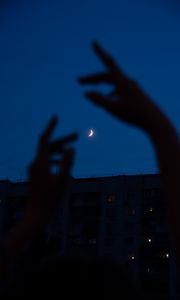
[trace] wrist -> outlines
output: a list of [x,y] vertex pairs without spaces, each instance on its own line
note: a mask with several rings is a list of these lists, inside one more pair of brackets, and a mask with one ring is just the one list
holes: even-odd
[[144,131],[149,135],[152,140],[157,140],[161,139],[161,140],[165,139],[170,135],[171,137],[173,132],[174,134],[175,130],[170,122],[166,116],[160,112],[151,116],[150,120],[149,121],[147,117],[147,122],[144,127]]

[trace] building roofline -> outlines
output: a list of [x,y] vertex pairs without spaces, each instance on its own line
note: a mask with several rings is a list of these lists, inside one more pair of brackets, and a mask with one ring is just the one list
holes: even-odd
[[159,177],[160,175],[160,173],[145,173],[147,174],[139,173],[141,174],[137,173],[139,174],[125,174],[104,176],[98,176],[82,177],[74,177],[72,178],[76,181],[80,180],[81,182],[82,180],[85,181],[91,180],[104,179],[116,178],[129,177],[146,177],[151,176],[155,177],[155,176]]

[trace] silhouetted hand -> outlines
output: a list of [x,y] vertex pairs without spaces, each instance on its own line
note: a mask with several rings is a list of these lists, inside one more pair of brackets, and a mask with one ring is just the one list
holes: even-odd
[[[70,173],[73,162],[74,154],[73,148],[67,148],[67,145],[77,139],[77,134],[72,134],[52,142],[50,141],[51,135],[57,123],[57,118],[52,118],[52,119],[41,137],[36,157],[29,170],[29,181],[30,195],[25,214],[23,219],[18,222],[1,240],[0,246],[7,255],[0,255],[0,275],[8,271],[7,265],[12,262],[10,261],[9,256],[16,257],[23,252],[28,243],[35,239],[44,229],[58,208],[58,203],[62,201],[68,186],[68,182],[70,177]],[[56,166],[56,173],[52,173],[52,167]],[[55,154],[58,159],[53,159]]]
[[177,257],[180,265],[180,220],[179,216],[180,206],[180,187],[179,183],[180,165],[180,147],[178,134],[168,118],[150,99],[137,84],[136,82],[128,78],[118,66],[114,60],[105,52],[100,45],[94,42],[93,47],[95,52],[100,58],[105,65],[107,70],[103,73],[99,73],[83,77],[79,80],[81,84],[98,84],[105,83],[113,85],[114,89],[110,96],[105,96],[100,93],[92,91],[85,94],[91,101],[100,106],[121,120],[141,128],[147,133],[153,143],[159,168],[162,176],[162,186],[164,190],[164,197],[167,205],[167,209],[172,237],[176,250]]
[[[67,145],[77,139],[77,134],[72,134],[57,140],[50,142],[50,138],[55,127],[57,123],[57,118],[53,118],[44,132],[41,137],[38,150],[37,155],[34,161],[30,167],[29,173],[30,187],[30,198],[27,209],[28,216],[30,215],[34,218],[41,219],[45,221],[49,219],[56,210],[58,202],[62,200],[67,187],[74,156],[74,150],[71,148],[67,148]],[[52,167],[56,167],[56,172],[52,174]],[[56,155],[56,159],[52,157]]]
[[142,90],[135,81],[129,79],[117,65],[110,55],[106,53],[98,43],[93,43],[93,48],[95,52],[105,65],[107,70],[104,72],[82,77],[78,80],[82,84],[98,84],[105,83],[113,85],[114,90],[109,96],[105,96],[98,92],[92,91],[85,93],[86,97],[96,104],[102,107],[123,121],[133,124],[142,128],[145,130],[149,130],[149,123],[152,127],[152,122],[154,122],[159,119],[162,114],[159,109],[149,98]]

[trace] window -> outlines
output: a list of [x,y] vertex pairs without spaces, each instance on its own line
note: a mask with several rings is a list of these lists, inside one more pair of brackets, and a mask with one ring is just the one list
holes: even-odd
[[152,244],[152,237],[146,237],[145,240],[145,242],[150,244],[151,242]]
[[134,261],[135,259],[135,255],[133,253],[128,255],[128,260],[130,261]]
[[115,202],[116,198],[115,195],[109,195],[106,199],[107,203],[111,203]]
[[165,252],[167,253],[164,253],[160,256],[164,259],[169,259],[170,255],[169,252]]
[[82,228],[82,232],[83,236],[85,236],[89,238],[93,238],[97,236],[98,234],[99,227],[99,223],[97,222],[87,222],[87,221],[83,224]]
[[112,257],[112,253],[108,252],[103,255],[106,257],[110,257],[108,258]]
[[80,237],[78,238],[76,238],[72,240],[72,243],[76,245],[83,245],[85,243],[85,239],[84,239]]
[[136,213],[135,208],[132,206],[127,202],[125,203],[124,204],[124,209],[127,216],[134,216]]
[[136,215],[134,214],[136,213],[134,208],[130,208],[130,207],[126,209],[127,214],[130,216]]
[[70,218],[73,218],[78,219],[78,218],[82,220],[82,219],[91,218],[95,218],[99,217],[100,213],[100,207],[98,206],[92,206],[88,207],[84,206],[76,207],[77,206],[70,208]]
[[83,193],[84,195],[84,205],[100,205],[100,199],[101,193],[99,192],[87,192]]
[[106,238],[104,241],[104,245],[107,246],[112,246],[113,244],[113,239],[111,238]]
[[109,217],[114,217],[115,213],[115,208],[114,207],[110,207],[106,209],[106,216]]
[[70,206],[79,206],[83,205],[83,197],[84,199],[83,195],[84,197],[83,193],[74,193],[71,198],[70,201]]
[[7,201],[8,209],[10,209],[16,211],[20,210],[24,210],[27,200],[27,197],[23,196],[16,196],[14,197],[10,197],[6,200],[9,200]]
[[154,198],[159,197],[161,196],[161,192],[159,188],[152,188],[150,189],[149,187],[148,189],[144,189],[144,197],[150,198]]
[[147,273],[150,274],[154,273],[154,268],[152,267],[148,267],[146,270]]
[[133,192],[128,192],[127,194],[127,198],[129,201],[133,201],[135,198],[135,193]]
[[134,238],[132,237],[128,237],[124,239],[124,242],[129,245],[132,245],[134,242]]
[[135,223],[133,222],[126,222],[125,225],[125,230],[128,231],[132,231],[130,230],[134,231],[134,229]]
[[110,236],[113,234],[113,223],[112,222],[108,222],[106,225],[106,234]]
[[155,207],[151,206],[146,206],[148,207],[144,207],[144,213],[149,214],[150,215],[151,214],[152,216],[155,211]]
[[153,206],[152,208],[151,206],[148,210],[149,212],[153,212],[154,210]]
[[89,240],[89,244],[94,245],[97,243],[97,239],[96,238],[92,238],[90,239]]

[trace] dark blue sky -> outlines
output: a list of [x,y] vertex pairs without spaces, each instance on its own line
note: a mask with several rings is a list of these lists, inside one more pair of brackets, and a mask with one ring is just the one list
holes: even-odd
[[[0,134],[1,138],[0,157],[0,178],[8,178],[14,180],[24,179],[26,175],[26,168],[34,155],[36,147],[37,139],[52,114],[57,114],[60,118],[60,123],[54,136],[76,130],[80,132],[80,138],[77,144],[77,157],[73,172],[74,176],[82,176],[139,173],[156,172],[156,164],[152,147],[146,136],[138,130],[117,121],[85,100],[83,96],[83,89],[78,84],[76,80],[78,76],[102,69],[102,65],[95,56],[90,47],[92,39],[99,40],[105,48],[112,53],[126,72],[135,78],[168,115],[178,130],[180,129],[180,121],[179,117],[180,109],[180,21],[179,14],[176,9],[160,1],[128,0],[124,1],[114,0],[80,0],[42,1],[38,0],[19,2],[15,5],[4,8],[0,13],[0,36],[1,40],[0,55],[0,97],[1,101],[0,118]],[[96,128],[97,135],[94,139],[87,139],[86,134],[87,128]]]

